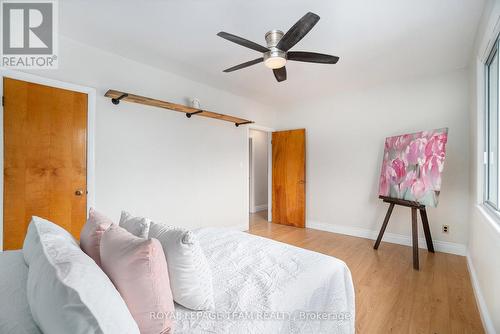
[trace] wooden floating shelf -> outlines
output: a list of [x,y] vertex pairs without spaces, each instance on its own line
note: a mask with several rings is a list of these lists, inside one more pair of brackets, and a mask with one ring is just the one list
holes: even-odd
[[180,112],[185,113],[188,118],[194,115],[217,119],[233,123],[238,127],[240,125],[254,123],[252,121],[232,116],[186,106],[179,104],[169,102],[150,98],[114,90],[108,90],[104,96],[111,98],[113,104],[118,104],[122,101],[130,102],[177,111]]

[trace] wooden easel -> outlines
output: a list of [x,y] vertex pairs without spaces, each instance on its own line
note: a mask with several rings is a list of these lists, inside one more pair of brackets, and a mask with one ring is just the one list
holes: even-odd
[[382,226],[379,234],[374,246],[374,249],[378,249],[392,212],[395,205],[399,205],[411,208],[412,224],[412,235],[413,257],[413,268],[419,271],[418,242],[417,210],[421,211],[420,212],[428,251],[434,253],[434,249],[425,206],[417,202],[391,198],[383,196],[379,196],[383,201],[390,204]]

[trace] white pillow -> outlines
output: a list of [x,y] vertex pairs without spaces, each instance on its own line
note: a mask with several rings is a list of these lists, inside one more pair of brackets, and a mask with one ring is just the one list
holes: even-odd
[[73,236],[63,228],[44,219],[36,216],[33,216],[29,225],[28,228],[23,245],[23,254],[25,261],[28,266],[33,262],[44,256],[44,253],[40,249],[40,234],[58,240],[62,242],[69,243],[76,242]]
[[196,236],[190,231],[180,228],[159,224],[152,222],[150,226],[149,238],[154,238],[160,241],[166,257],[173,297],[175,302],[187,308],[194,310],[206,310],[214,308],[214,297],[212,281],[212,275],[206,258]]
[[120,220],[119,225],[130,233],[138,237],[147,239],[148,237],[151,221],[150,219],[142,217],[134,217],[129,213],[125,211],[122,211]]
[[27,297],[33,318],[43,333],[58,334],[77,334],[98,333],[102,334],[127,333],[139,334],[139,330],[125,303],[109,279],[93,260],[82,251],[73,237],[66,231],[60,227],[46,220],[34,216],[29,226],[23,249],[24,256],[29,268],[27,287]]

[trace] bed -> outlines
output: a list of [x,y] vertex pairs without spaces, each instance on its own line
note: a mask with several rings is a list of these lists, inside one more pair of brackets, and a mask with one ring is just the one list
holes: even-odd
[[41,333],[32,319],[26,293],[26,289],[28,273],[28,268],[25,263],[22,251],[5,251],[0,254],[0,333],[25,334],[37,334]]
[[[355,315],[354,292],[350,271],[344,262],[335,258],[246,233],[224,229],[204,228],[195,230],[212,270],[216,309],[209,312],[194,312],[176,304],[176,333],[351,333],[355,331],[354,319]],[[32,321],[26,296],[27,269],[21,251],[0,252],[0,333],[38,334],[40,332]]]

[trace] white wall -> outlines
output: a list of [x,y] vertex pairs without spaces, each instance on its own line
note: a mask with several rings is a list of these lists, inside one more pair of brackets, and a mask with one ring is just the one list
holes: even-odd
[[477,35],[470,68],[470,76],[471,106],[470,110],[471,152],[470,166],[471,174],[470,222],[469,229],[468,262],[476,297],[485,329],[489,333],[500,333],[500,262],[499,258],[500,252],[500,219],[496,219],[481,206],[483,189],[483,172],[482,157],[484,150],[484,134],[483,130],[485,105],[484,100],[484,71],[483,58],[489,41],[493,39],[496,34],[494,27],[500,15],[500,1],[488,1]]
[[255,212],[265,210],[268,208],[268,139],[268,133],[260,130],[250,129],[249,131],[249,135],[252,140],[252,174],[250,179],[252,183],[250,186],[252,190],[251,192],[250,207],[250,212]]
[[[467,240],[468,193],[469,185],[468,88],[467,71],[458,70],[451,73],[409,80],[338,95],[333,92],[331,98],[319,101],[308,101],[291,109],[280,121],[280,128],[306,127],[307,171],[307,226],[316,228],[375,238],[388,207],[378,199],[378,183],[385,137],[394,135],[449,126],[449,138],[439,208],[428,210],[432,234],[437,244],[437,248],[464,254]],[[386,233],[390,241],[408,243],[410,234],[410,209],[400,207],[395,209]],[[448,235],[441,233],[441,224],[447,224],[451,227]]]
[[247,132],[244,126],[237,128],[231,123],[195,116],[188,120],[183,113],[123,102],[117,107],[103,96],[107,89],[116,89],[184,104],[189,97],[198,97],[203,108],[214,111],[248,118],[261,125],[274,126],[276,114],[271,108],[239,96],[234,95],[79,43],[61,37],[59,65],[59,70],[32,71],[32,74],[97,88],[96,125],[96,208],[116,220],[123,208],[135,214],[148,216],[157,221],[189,227],[210,226],[248,226],[248,155]]

